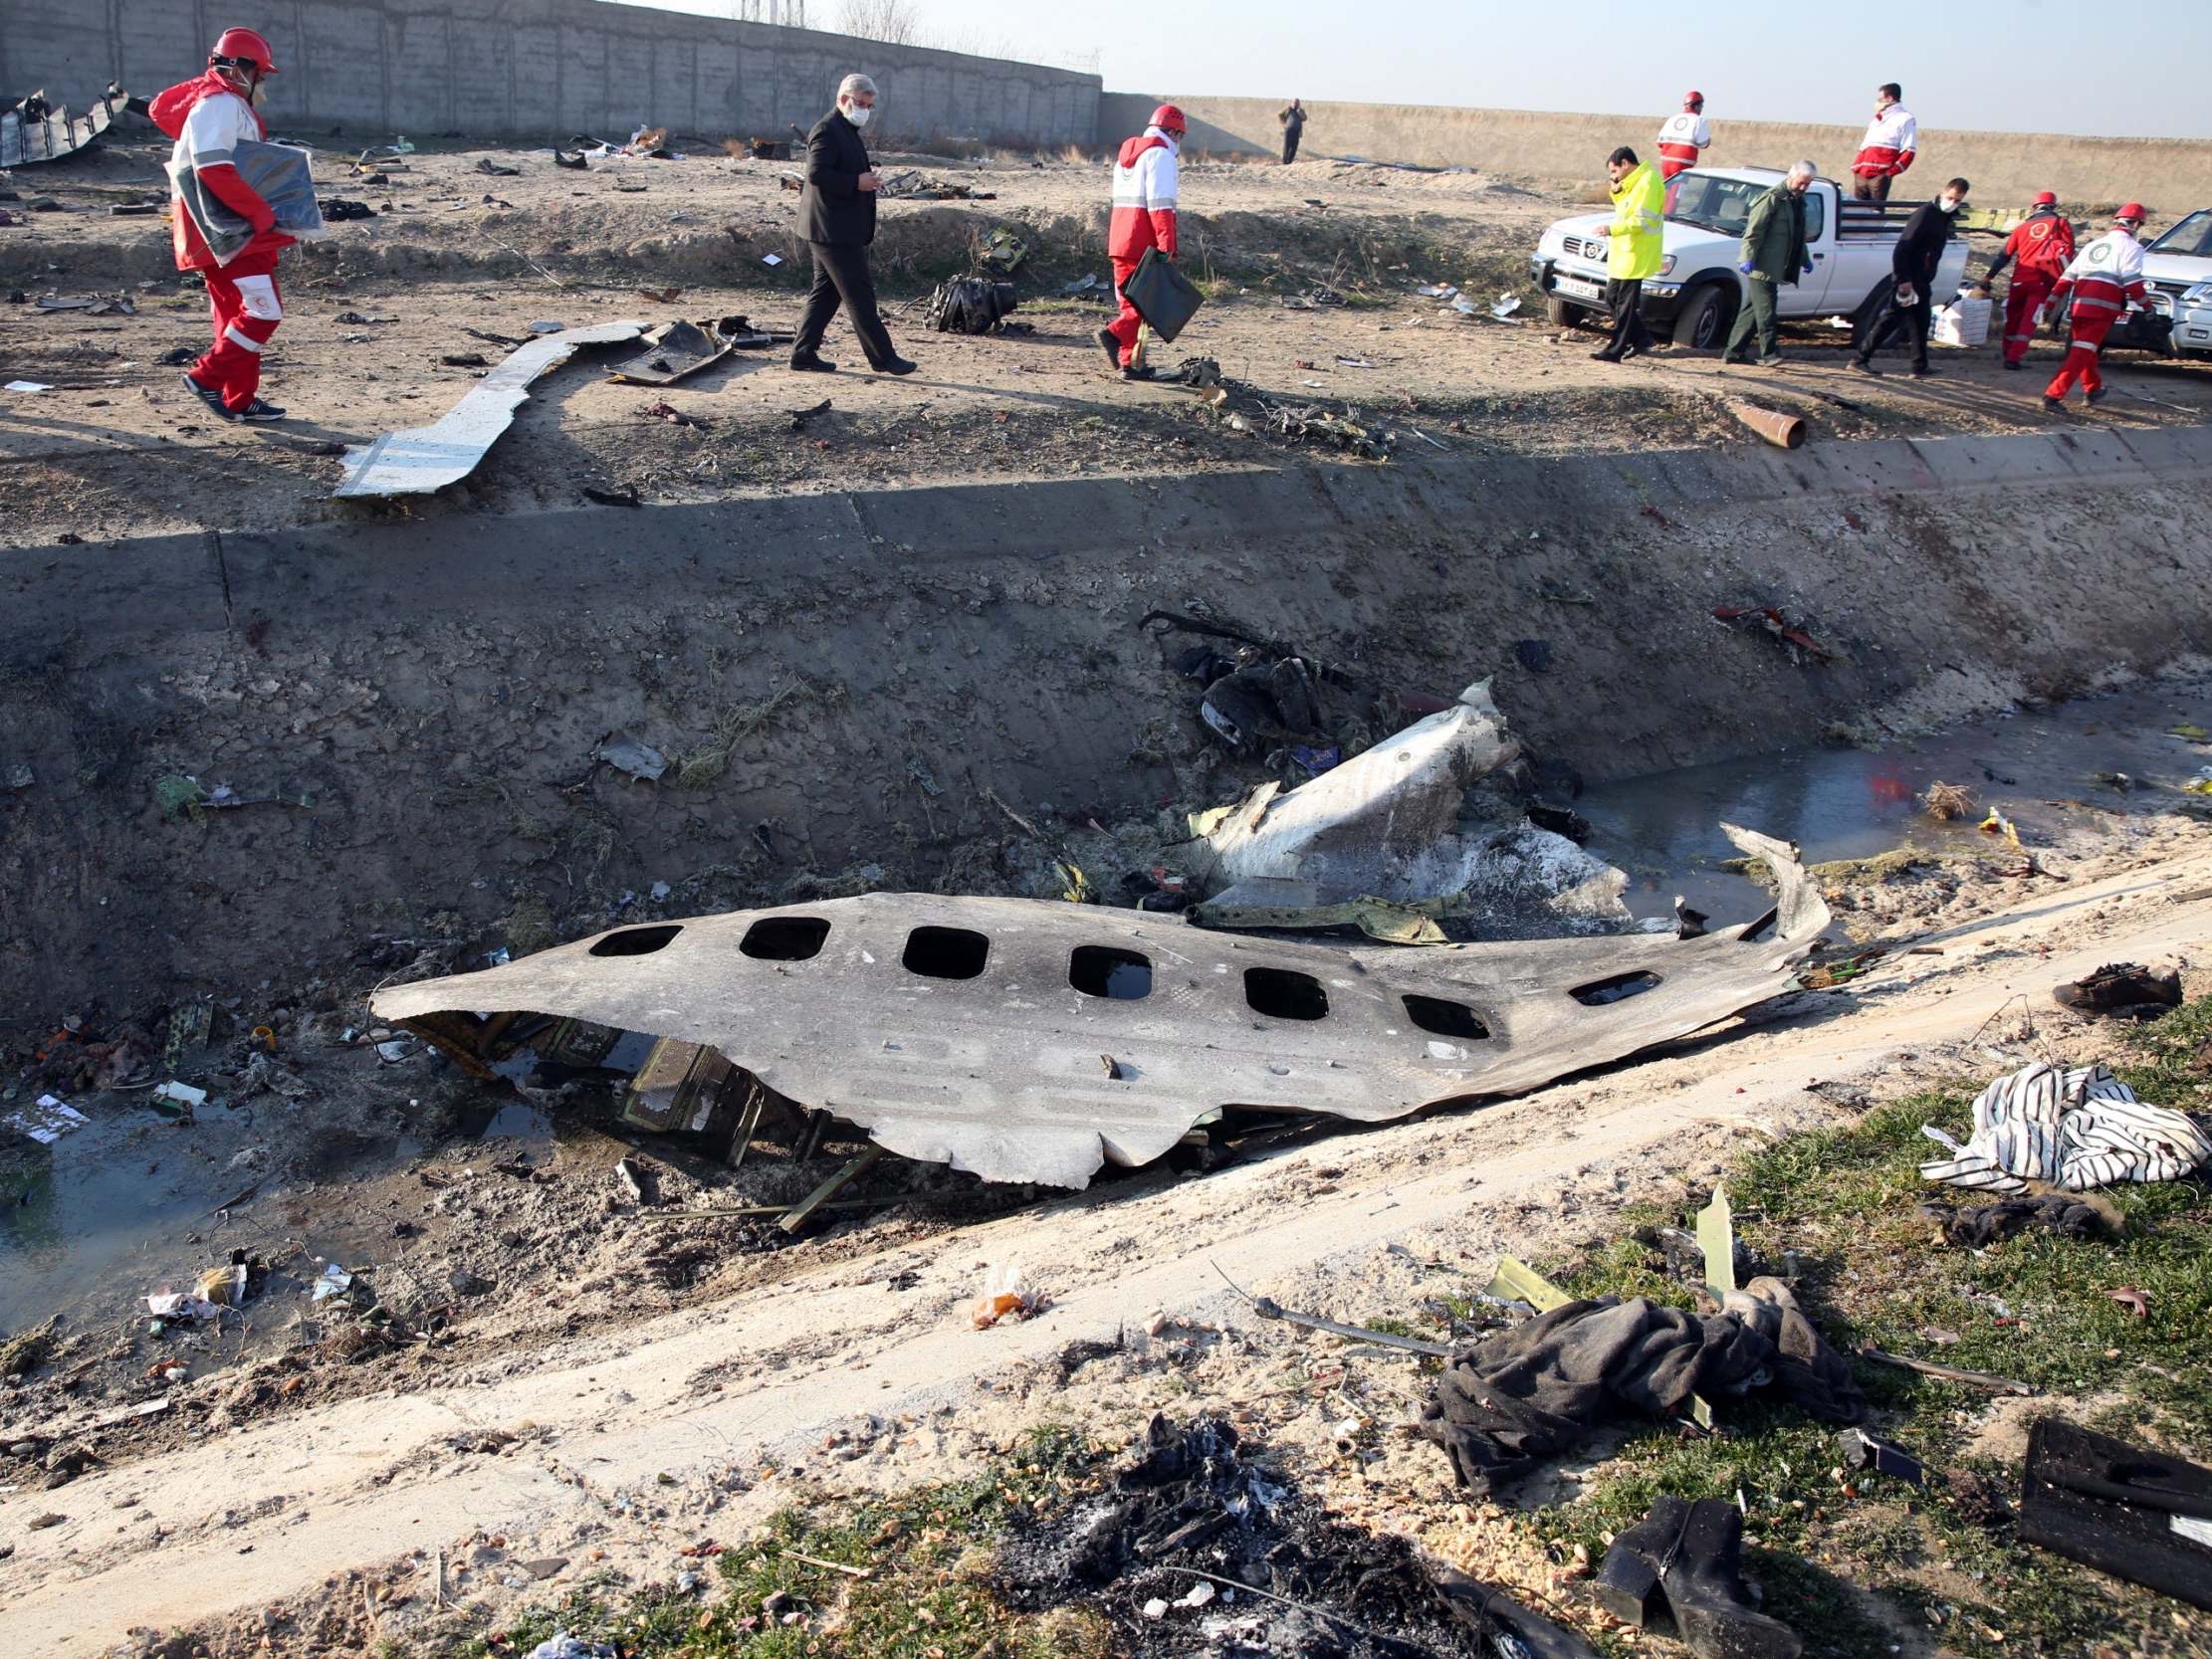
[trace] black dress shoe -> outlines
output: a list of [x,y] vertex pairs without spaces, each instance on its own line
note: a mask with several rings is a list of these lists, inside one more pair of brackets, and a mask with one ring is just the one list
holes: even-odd
[[795,356],[790,359],[787,366],[793,371],[806,372],[834,372],[837,365],[814,354],[808,354],[804,356]]
[[915,362],[901,357],[894,357],[889,362],[875,366],[875,372],[895,376],[903,376],[915,372],[918,366]]

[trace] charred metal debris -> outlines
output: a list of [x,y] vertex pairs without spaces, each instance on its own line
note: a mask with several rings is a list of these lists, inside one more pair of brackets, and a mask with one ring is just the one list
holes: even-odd
[[[854,1126],[885,1151],[1001,1181],[1083,1188],[1103,1165],[1141,1166],[1235,1118],[1384,1122],[1445,1104],[1511,1095],[1708,1028],[1786,990],[1830,916],[1790,845],[1727,825],[1734,844],[1773,870],[1776,905],[1754,921],[1685,938],[1647,931],[1590,935],[1591,919],[1619,926],[1621,873],[1534,826],[1466,833],[1456,817],[1471,784],[1520,754],[1480,687],[1296,789],[1270,782],[1193,822],[1196,889],[1230,932],[1149,912],[1019,899],[894,893],[628,926],[479,972],[384,988],[370,1001],[375,1014],[418,1032],[476,1076],[528,1084],[595,1072],[629,1077],[627,1117],[640,1127],[705,1136],[739,1158],[766,1117]],[[1442,943],[1336,944],[1280,935],[1346,904],[1382,920],[1368,932],[1419,942],[1421,921],[1460,904],[1535,935]]]

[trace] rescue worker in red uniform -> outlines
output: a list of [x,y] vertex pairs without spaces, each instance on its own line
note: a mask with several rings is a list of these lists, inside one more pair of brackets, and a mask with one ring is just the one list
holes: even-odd
[[2002,350],[2005,368],[2019,370],[2029,348],[2040,312],[2076,252],[2073,224],[2057,212],[2057,196],[2046,190],[2037,196],[2028,218],[2013,230],[1982,283],[1985,292],[2010,263],[2018,261],[2007,293]]
[[267,422],[283,419],[285,411],[258,398],[262,355],[284,314],[275,278],[280,252],[296,239],[275,230],[276,216],[269,204],[239,173],[232,157],[239,141],[266,141],[266,128],[256,108],[265,79],[277,73],[268,41],[255,30],[231,27],[218,38],[203,76],[170,88],[151,101],[148,111],[155,124],[175,141],[171,167],[190,170],[204,192],[247,221],[254,233],[249,243],[226,262],[218,259],[172,183],[173,244],[178,269],[202,271],[211,303],[214,344],[183,375],[184,384],[215,414],[230,421]]
[[1661,179],[1669,182],[1679,173],[1697,165],[1701,152],[1711,141],[1709,126],[1703,115],[1704,101],[1701,92],[1692,89],[1684,95],[1682,110],[1662,123],[1658,140],[1659,165]]
[[1175,260],[1178,250],[1179,151],[1186,129],[1185,115],[1175,104],[1164,104],[1156,108],[1144,133],[1124,140],[1114,167],[1108,249],[1120,313],[1095,336],[1117,372],[1131,376],[1142,318],[1122,290],[1148,249],[1157,248],[1165,259]]
[[2112,230],[2081,250],[2063,271],[2049,302],[2055,316],[2063,307],[2073,328],[2067,355],[2043,397],[2047,409],[2063,411],[2066,392],[2078,378],[2091,405],[2101,401],[2105,393],[2098,357],[2106,334],[2131,303],[2140,304],[2146,296],[2143,249],[2135,237],[2146,217],[2140,204],[2129,202],[2115,216]]

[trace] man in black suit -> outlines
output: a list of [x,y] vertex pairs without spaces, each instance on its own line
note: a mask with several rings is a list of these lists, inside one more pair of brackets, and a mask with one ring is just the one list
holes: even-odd
[[877,178],[859,131],[867,124],[878,91],[867,76],[855,74],[843,78],[833,110],[816,123],[808,137],[802,213],[803,231],[813,250],[813,280],[793,343],[789,368],[801,371],[830,371],[836,366],[818,355],[823,333],[841,303],[871,367],[884,374],[911,374],[917,365],[898,355],[879,313],[866,251],[875,234]]

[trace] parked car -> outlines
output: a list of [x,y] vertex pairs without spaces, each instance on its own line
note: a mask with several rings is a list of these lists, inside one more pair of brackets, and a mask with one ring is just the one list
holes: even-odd
[[[1643,314],[1650,325],[1678,344],[1708,349],[1721,346],[1743,298],[1745,281],[1737,271],[1739,242],[1752,202],[1784,175],[1773,168],[1699,168],[1680,173],[1669,185],[1659,274],[1643,285]],[[1898,200],[1882,203],[1852,201],[1833,180],[1820,176],[1806,191],[1807,242],[1815,270],[1796,285],[1780,289],[1779,314],[1785,321],[1861,313],[1890,280],[1893,249],[1905,219],[1920,203]],[[1587,312],[1605,313],[1607,241],[1593,232],[1611,220],[1611,211],[1564,218],[1546,229],[1531,260],[1531,278],[1546,300],[1548,316],[1558,324],[1574,324]],[[1956,238],[1946,247],[1933,289],[1938,299],[1947,299],[1963,281],[1967,258],[1964,243]]]
[[2130,311],[2107,336],[2106,344],[2180,355],[2212,354],[2212,209],[2198,209],[2145,245],[2144,277],[2149,290],[2144,307]]

